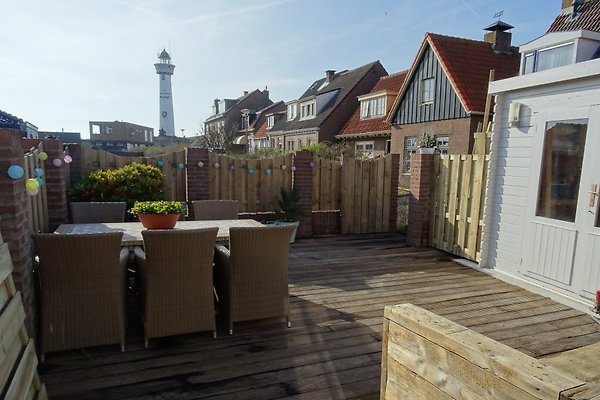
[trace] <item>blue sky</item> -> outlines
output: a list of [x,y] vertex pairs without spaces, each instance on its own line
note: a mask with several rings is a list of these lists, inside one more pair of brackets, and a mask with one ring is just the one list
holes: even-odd
[[248,0],[114,0],[92,1],[66,0],[0,0],[3,17],[0,41],[2,50],[0,108],[35,124],[40,130],[81,132],[83,137],[89,137],[88,120],[122,120],[158,128],[158,79],[153,66],[159,51],[164,47],[169,51],[176,66],[173,82],[175,127],[178,135],[193,136],[210,113],[214,98],[237,98],[246,90],[269,88],[272,100],[291,100],[299,97],[312,82],[324,75],[326,69],[351,69],[378,59],[390,74],[409,68],[426,32],[431,32],[480,40],[483,36],[483,28],[495,20],[491,16],[504,9],[503,21],[513,25],[513,44],[520,45],[542,35],[560,11],[562,0]]

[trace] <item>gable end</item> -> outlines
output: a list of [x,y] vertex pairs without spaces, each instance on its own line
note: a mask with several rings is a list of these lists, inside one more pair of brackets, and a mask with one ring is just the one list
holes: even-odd
[[[409,124],[441,120],[450,119],[464,118],[468,116],[454,88],[448,78],[439,61],[431,47],[427,46],[420,61],[411,77],[411,79],[400,101],[397,111],[392,120],[392,124]],[[435,84],[433,94],[433,102],[426,104],[422,103],[423,80],[431,77],[435,78]]]

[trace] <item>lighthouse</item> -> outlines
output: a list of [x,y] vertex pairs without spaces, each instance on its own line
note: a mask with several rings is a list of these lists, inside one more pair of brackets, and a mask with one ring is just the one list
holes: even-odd
[[175,65],[171,64],[171,58],[164,48],[158,56],[158,62],[154,64],[156,72],[159,76],[159,127],[160,125],[159,133],[168,136],[174,136],[175,132],[174,124],[173,107],[172,92],[171,77],[174,71]]

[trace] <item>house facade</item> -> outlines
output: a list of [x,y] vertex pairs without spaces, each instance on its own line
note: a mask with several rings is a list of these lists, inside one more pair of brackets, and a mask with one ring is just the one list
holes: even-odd
[[370,93],[358,96],[359,104],[340,134],[336,135],[336,139],[352,144],[356,151],[369,158],[378,157],[390,153],[391,147],[391,127],[385,120],[409,71],[403,71],[390,75],[381,77]]
[[492,268],[509,277],[540,286],[587,306],[600,286],[600,158],[597,153],[600,148],[600,61],[597,57],[600,49],[600,0],[564,4],[563,11],[551,26],[547,34],[521,47],[521,76],[491,83],[489,92],[496,95],[496,103],[482,242],[481,267]]
[[212,115],[204,121],[204,134],[210,134],[219,133],[227,137],[227,142],[231,143],[237,151],[246,151],[248,143],[247,133],[255,120],[257,111],[273,104],[269,97],[269,92],[267,88],[261,91],[257,89],[251,92],[245,91],[243,95],[236,99],[215,99],[213,106]]
[[254,119],[246,133],[248,140],[248,151],[253,152],[265,148],[270,148],[270,142],[268,134],[275,124],[275,122],[285,118],[287,107],[282,100],[256,112],[256,115]]
[[139,151],[139,146],[153,145],[154,141],[154,129],[150,127],[122,121],[89,121],[89,129],[90,137],[89,141],[84,141],[90,144],[93,149],[108,151],[114,153],[134,151]]
[[490,71],[494,69],[497,80],[517,75],[519,70],[519,54],[517,49],[511,46],[511,33],[506,31],[513,27],[499,21],[486,28],[489,32],[485,36],[483,41],[479,41],[427,33],[397,98],[387,119],[392,126],[391,141],[391,152],[401,154],[401,173],[405,175],[401,181],[406,182],[410,176],[410,156],[417,151],[419,137],[426,133],[436,138],[438,153],[465,154],[471,151],[474,139],[473,135],[484,115]]
[[286,103],[287,109],[285,118],[275,122],[269,133],[270,147],[285,150],[296,150],[312,143],[327,142],[334,142],[337,136],[341,131],[356,108],[359,96],[370,92],[381,76],[388,75],[379,60],[354,69],[337,72],[331,70],[325,71],[325,77],[313,82],[300,98]]

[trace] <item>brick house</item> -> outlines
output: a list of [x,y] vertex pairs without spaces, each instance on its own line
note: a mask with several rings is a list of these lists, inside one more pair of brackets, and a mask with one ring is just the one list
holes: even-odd
[[410,155],[417,151],[418,138],[426,133],[436,138],[438,152],[459,154],[470,153],[473,143],[473,135],[479,123],[483,120],[490,70],[495,69],[496,80],[517,75],[519,70],[519,56],[518,49],[511,46],[511,32],[505,32],[513,27],[499,20],[485,29],[489,31],[485,36],[483,41],[479,41],[427,33],[404,83],[386,120],[392,125],[391,144],[391,152],[401,154],[401,171],[404,175],[401,181],[405,182],[410,174]]
[[118,153],[131,152],[139,151],[142,145],[148,145],[150,146],[154,144],[154,129],[150,127],[131,123],[123,121],[89,121],[89,129],[90,139],[82,141],[95,149]]
[[246,131],[254,121],[257,111],[273,104],[269,97],[269,92],[266,87],[263,91],[257,89],[251,92],[244,91],[244,95],[236,99],[215,99],[211,116],[204,121],[204,132],[207,133],[223,130],[226,136],[231,138],[235,147],[241,151],[245,151],[247,143]]
[[333,142],[344,126],[358,105],[357,97],[370,91],[378,81],[380,77],[388,75],[379,60],[351,70],[345,70],[337,73],[332,70],[325,71],[325,77],[313,82],[300,98],[286,103],[287,108],[286,117],[276,122],[269,132],[270,147],[286,150],[292,150],[299,149],[308,144],[322,142]]
[[336,138],[345,142],[353,144],[357,151],[362,151],[365,156],[373,158],[390,153],[391,143],[391,126],[385,120],[391,108],[408,73],[408,70],[381,77],[372,90],[368,93],[358,97],[359,104],[350,119]]
[[285,117],[287,107],[282,100],[256,112],[255,118],[247,132],[249,147],[249,152],[253,152],[262,148],[269,148],[269,142],[268,133],[272,128],[276,122]]

